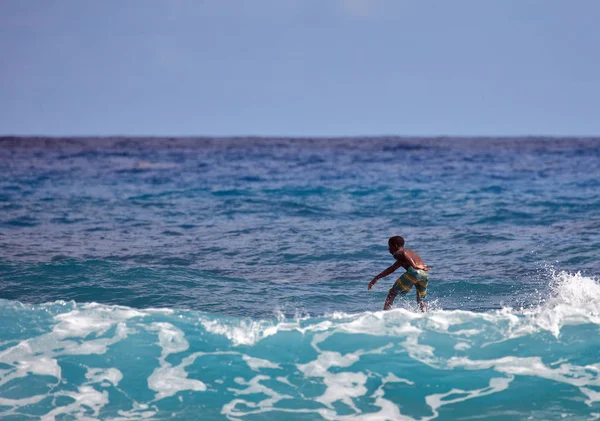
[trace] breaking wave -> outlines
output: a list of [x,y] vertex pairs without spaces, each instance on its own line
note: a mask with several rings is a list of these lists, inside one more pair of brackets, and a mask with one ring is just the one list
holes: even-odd
[[336,313],[321,317],[276,318],[261,320],[227,317],[192,311],[166,309],[137,309],[91,303],[59,302],[36,305],[0,300],[0,413],[1,417],[55,419],[87,418],[120,420],[139,419],[280,419],[368,420],[497,419],[592,419],[600,418],[600,284],[596,279],[563,272],[553,274],[550,295],[533,308],[481,312],[435,310],[423,315],[400,308],[389,312]]

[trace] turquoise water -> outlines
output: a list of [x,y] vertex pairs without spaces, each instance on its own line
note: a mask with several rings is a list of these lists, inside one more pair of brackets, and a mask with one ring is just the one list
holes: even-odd
[[[0,416],[4,419],[280,419],[317,420],[600,419],[600,169],[600,142],[596,139],[145,139],[20,139],[0,138]],[[393,312],[379,311],[396,274],[379,281],[371,292],[367,282],[393,262],[387,250],[387,237],[400,234],[431,268],[428,314],[417,313],[414,295],[397,299]]]

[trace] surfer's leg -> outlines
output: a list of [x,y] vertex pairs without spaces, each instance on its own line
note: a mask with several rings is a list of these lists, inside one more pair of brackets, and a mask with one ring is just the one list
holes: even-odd
[[394,290],[393,286],[389,291],[387,297],[385,301],[383,310],[390,310],[396,297],[398,294],[398,292]]
[[392,287],[389,291],[386,299],[384,305],[384,310],[390,310],[397,295],[401,296],[405,295],[409,292],[412,287],[412,283],[408,282],[401,276]]
[[420,303],[425,301],[427,292],[427,286],[428,282],[426,281],[421,281],[415,284],[415,285],[417,296],[417,302]]
[[417,304],[418,302],[420,308],[423,312],[427,311],[426,299],[427,289],[427,281],[421,281],[415,284],[416,292],[416,296]]

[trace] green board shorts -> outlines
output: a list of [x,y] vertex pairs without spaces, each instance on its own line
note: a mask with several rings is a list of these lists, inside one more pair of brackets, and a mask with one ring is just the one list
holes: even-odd
[[407,271],[399,277],[392,287],[389,292],[395,295],[404,295],[409,292],[413,285],[415,286],[417,293],[417,301],[420,302],[426,299],[429,272],[411,267]]

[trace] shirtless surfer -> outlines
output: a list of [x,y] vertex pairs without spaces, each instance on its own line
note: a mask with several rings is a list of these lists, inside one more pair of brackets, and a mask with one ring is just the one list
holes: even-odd
[[392,273],[401,266],[407,271],[399,277],[390,290],[384,304],[384,310],[391,310],[395,298],[399,295],[404,296],[409,292],[413,285],[416,287],[416,298],[421,310],[425,312],[427,308],[425,301],[427,289],[428,278],[430,269],[423,262],[419,255],[413,251],[404,248],[404,239],[400,236],[393,236],[388,240],[389,252],[397,259],[395,263],[373,278],[368,287],[368,291],[374,286],[378,279],[385,277]]

